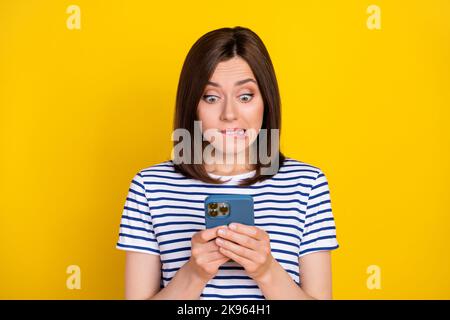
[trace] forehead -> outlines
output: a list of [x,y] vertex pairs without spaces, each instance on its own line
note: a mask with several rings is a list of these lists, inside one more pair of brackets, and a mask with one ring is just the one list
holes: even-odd
[[240,57],[234,57],[231,59],[218,63],[215,69],[211,78],[211,81],[225,83],[229,81],[236,81],[241,80],[247,78],[253,78],[254,80],[254,75],[250,67],[246,61]]

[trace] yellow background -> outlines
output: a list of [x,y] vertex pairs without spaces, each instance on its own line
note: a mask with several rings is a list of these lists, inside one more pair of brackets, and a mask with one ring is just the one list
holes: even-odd
[[[449,215],[450,165],[450,1],[445,1],[199,1],[2,1],[0,7],[0,298],[79,299],[121,299],[123,295],[124,252],[115,249],[120,217],[131,178],[138,170],[171,157],[170,137],[177,82],[183,61],[192,44],[204,33],[220,27],[246,26],[255,31],[264,41],[272,57],[279,82],[283,105],[282,150],[289,156],[320,167],[329,179],[340,248],[333,253],[334,298],[339,299],[450,299],[450,219]],[[66,289],[66,267],[77,264],[81,269],[81,290]],[[81,8],[81,30],[68,30],[66,8],[73,3]],[[381,30],[368,30],[366,8],[372,4],[381,7]],[[370,264],[381,267],[381,290],[369,290],[366,284]]]

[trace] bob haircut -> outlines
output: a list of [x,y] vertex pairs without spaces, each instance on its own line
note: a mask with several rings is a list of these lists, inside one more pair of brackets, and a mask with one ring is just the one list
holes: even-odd
[[[257,153],[255,168],[256,172],[254,176],[240,181],[239,186],[248,186],[267,179],[273,176],[283,164],[285,157],[278,148],[275,154],[271,155],[271,129],[281,130],[281,102],[276,75],[268,51],[259,36],[248,28],[237,26],[233,28],[221,28],[208,32],[196,41],[188,53],[183,65],[179,80],[176,98],[174,124],[174,129],[186,129],[194,137],[194,121],[198,121],[197,112],[198,104],[203,94],[204,90],[218,63],[239,56],[247,62],[255,76],[264,102],[263,120],[261,129],[267,129],[267,156],[270,160],[269,165],[273,161],[274,157],[278,157],[279,166],[272,175],[261,174],[261,168],[267,165],[261,163],[260,154],[259,137],[255,139]],[[224,183],[219,179],[212,178],[208,175],[203,163],[191,163],[180,163],[174,164],[175,171],[187,177],[209,183],[218,184]],[[194,155],[194,143],[191,143],[191,155]],[[203,150],[206,142],[202,142]],[[279,147],[279,134],[277,143]],[[174,140],[174,146],[178,143]]]

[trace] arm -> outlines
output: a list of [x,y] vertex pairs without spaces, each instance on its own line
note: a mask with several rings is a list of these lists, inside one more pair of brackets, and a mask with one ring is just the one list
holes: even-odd
[[207,281],[206,282],[198,277],[191,270],[191,265],[189,262],[182,266],[175,275],[167,287],[160,289],[161,271],[161,264],[159,256],[145,253],[127,251],[126,256],[125,287],[125,298],[129,300],[154,299],[154,300],[167,299],[173,300],[180,299],[198,299]]
[[125,299],[131,300],[148,299],[157,293],[160,289],[160,260],[159,256],[145,253],[131,251],[127,251],[126,254],[125,279]]
[[266,299],[297,299],[301,300],[312,299],[332,299],[331,257],[330,251],[320,251],[303,256],[299,258],[301,282],[301,288],[296,284],[288,273],[283,269],[279,263],[275,260],[272,266],[263,278],[259,280],[258,284]]
[[125,299],[169,299],[173,300],[180,299],[186,300],[191,299],[199,299],[204,288],[210,279],[214,277],[222,264],[230,259],[220,253],[217,245],[212,240],[217,237],[217,227],[198,231],[191,238],[191,255],[189,259],[175,274],[171,279],[168,285],[161,290],[160,286],[161,280],[161,252],[153,225],[152,218],[142,175],[139,171],[132,179],[122,215],[119,233],[119,238],[115,248],[126,250],[125,293]]
[[183,300],[199,299],[204,288],[208,282],[218,271],[219,267],[230,259],[218,252],[218,247],[212,239],[216,238],[216,234],[218,227],[199,231],[194,234],[191,241],[191,258],[179,269],[166,287],[160,290],[161,272],[161,263],[159,255],[128,251],[126,261],[126,299]]
[[302,287],[298,286],[292,278],[287,272],[271,254],[270,239],[268,234],[264,230],[257,227],[235,223],[231,223],[229,228],[224,228],[219,232],[220,238],[216,239],[222,253],[243,266],[251,278],[255,280],[264,295],[266,299],[331,299],[331,256],[329,250],[322,250],[299,255],[299,261]]

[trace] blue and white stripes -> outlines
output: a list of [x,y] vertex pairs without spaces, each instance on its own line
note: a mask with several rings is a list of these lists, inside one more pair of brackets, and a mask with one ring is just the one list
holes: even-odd
[[[203,202],[209,194],[248,194],[253,196],[255,209],[255,225],[265,230],[270,235],[272,254],[288,273],[295,282],[299,283],[299,257],[314,252],[338,248],[336,233],[327,179],[320,169],[309,164],[288,158],[274,177],[247,187],[236,187],[237,182],[241,179],[249,176],[249,173],[233,176],[230,181],[222,185],[215,185],[196,180],[189,179],[175,172],[171,160],[140,170],[132,179],[121,218],[118,242],[116,248],[159,255],[162,263],[162,285],[166,286],[181,267],[190,257],[190,243],[193,233],[205,229],[204,209]],[[265,299],[257,285],[236,262],[228,262],[221,266],[216,276],[208,282],[199,299]]]

